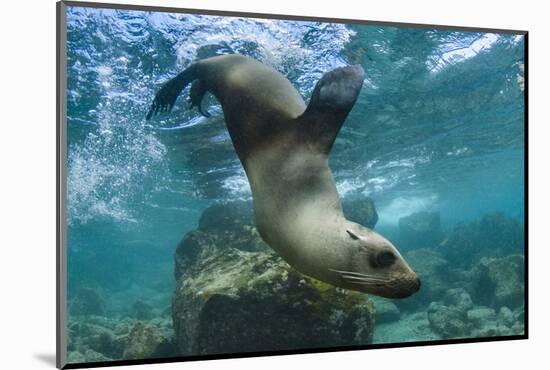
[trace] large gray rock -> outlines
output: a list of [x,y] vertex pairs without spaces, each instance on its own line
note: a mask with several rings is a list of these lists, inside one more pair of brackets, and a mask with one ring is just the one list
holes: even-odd
[[520,255],[512,255],[507,257],[497,258],[482,258],[474,270],[475,273],[474,296],[478,302],[498,309],[503,306],[514,309],[522,306],[524,302],[524,257]]
[[434,302],[429,306],[428,313],[428,317],[432,330],[440,335],[444,339],[467,337],[480,337],[503,336],[518,334],[523,333],[523,323],[514,320],[510,310],[505,311],[501,314],[497,315],[493,308],[481,306],[477,306],[465,311],[457,307],[444,305],[439,302]]
[[391,300],[377,297],[373,297],[372,300],[374,304],[375,308],[375,316],[376,320],[375,320],[377,324],[385,323],[397,321],[400,319],[401,314],[399,308]]
[[344,198],[342,201],[343,212],[348,220],[355,222],[372,229],[374,228],[378,220],[378,214],[374,202],[371,198],[367,197],[353,197],[351,198]]
[[68,350],[71,354],[72,362],[87,362],[115,360],[128,359],[141,359],[178,356],[178,352],[172,341],[173,333],[171,322],[168,318],[155,318],[147,321],[141,322],[129,317],[78,316],[70,318],[68,329]]
[[510,327],[514,324],[516,320],[513,313],[508,307],[504,306],[500,308],[498,315],[498,321],[507,326]]
[[443,299],[445,305],[456,308],[463,312],[467,311],[473,307],[473,303],[471,298],[467,291],[462,288],[455,288],[447,290]]
[[77,351],[69,350],[67,354],[67,363],[72,364],[79,363],[83,363],[87,361],[86,357],[82,353]]
[[[196,355],[338,346],[372,343],[374,308],[365,294],[338,289],[301,274],[292,268],[264,244],[255,230],[248,231],[239,226],[234,229],[194,231],[186,236],[176,252],[176,269],[177,285],[173,295],[172,314],[175,332],[175,341],[181,355]],[[220,209],[219,214],[231,211]]]
[[373,308],[366,295],[337,289],[300,274],[272,252],[249,252],[228,248],[213,254],[195,264],[188,273],[181,276],[173,296],[173,318],[177,344],[182,354],[207,354],[306,348],[310,347],[339,346],[370,343],[372,339],[373,317]]
[[523,330],[523,323],[514,321],[515,320],[511,311],[505,307],[501,308],[498,315],[496,313],[494,309],[486,307],[476,307],[468,312],[468,319],[472,327],[471,337],[478,337],[503,336],[522,334]]
[[245,251],[271,251],[270,247],[263,242],[255,227],[248,225],[239,225],[239,227],[231,231],[228,229],[204,231],[196,230],[189,232],[177,246],[175,256],[175,279],[178,280],[181,276],[195,261],[207,258],[217,251],[219,247],[228,246]]
[[[114,359],[121,358],[126,342],[126,336],[115,332],[113,329],[112,323],[107,320],[94,319],[90,318],[82,322],[74,321],[69,324],[68,330],[69,336],[68,351],[78,351],[83,357],[87,350],[92,350],[91,354],[98,353],[110,359]],[[91,359],[86,360],[91,362]]]
[[486,250],[493,253],[488,255],[501,256],[513,254],[522,254],[524,243],[524,228],[517,220],[507,217],[501,213],[492,213],[484,216],[479,223],[479,244]]
[[428,309],[428,320],[433,331],[440,335],[443,339],[458,338],[468,336],[470,329],[467,318],[466,312],[457,308],[446,306],[440,303],[432,302]]
[[423,248],[436,246],[442,240],[442,233],[440,221],[440,216],[439,212],[418,212],[399,219],[399,226],[400,244],[406,248]]
[[510,335],[523,335],[525,332],[524,323],[518,321],[514,323],[510,330]]
[[514,255],[516,256],[509,256],[493,260],[487,264],[487,269],[488,277],[495,287],[495,302],[497,307],[505,306],[515,308],[524,304],[524,256]]
[[122,357],[125,359],[145,359],[155,357],[159,357],[155,355],[158,350],[167,339],[165,338],[160,330],[153,326],[148,325],[140,321],[137,321],[129,333]]
[[254,226],[253,211],[253,207],[252,202],[240,201],[235,201],[228,204],[217,203],[204,210],[199,220],[199,224],[198,229],[202,231],[228,231],[232,233],[244,226]]
[[479,251],[481,247],[478,241],[478,227],[477,223],[468,224],[462,223],[457,223],[453,228],[445,237],[438,247],[439,251],[449,260],[454,262],[452,263],[459,266],[470,266],[478,257]]
[[517,220],[507,217],[500,213],[492,213],[484,216],[480,221],[469,223],[460,223],[454,226],[453,230],[447,234],[439,246],[440,251],[451,261],[456,265],[468,266],[478,261],[483,257],[500,257],[512,254],[523,254],[524,238],[524,228]]
[[467,314],[468,321],[477,328],[481,328],[495,322],[496,320],[496,313],[494,309],[485,307],[477,307],[479,308],[474,308],[468,311]]
[[102,354],[90,349],[88,349],[83,352],[73,351],[68,352],[67,362],[71,364],[75,363],[94,362],[102,362],[111,361],[114,359],[106,357]]

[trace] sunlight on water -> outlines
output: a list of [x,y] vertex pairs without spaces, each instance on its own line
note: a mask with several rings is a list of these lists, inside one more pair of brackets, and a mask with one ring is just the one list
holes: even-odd
[[430,196],[416,197],[400,197],[393,199],[388,205],[378,210],[380,221],[378,226],[397,226],[399,219],[410,215],[414,213],[438,210],[437,203],[439,197],[436,195],[428,195]]
[[447,66],[454,63],[462,62],[477,55],[484,49],[489,49],[497,40],[499,36],[494,34],[486,33],[488,34],[482,34],[466,45],[463,43],[457,42],[455,43],[451,42],[443,46],[440,50],[441,54],[439,55],[436,63],[432,68],[432,72],[438,72]]

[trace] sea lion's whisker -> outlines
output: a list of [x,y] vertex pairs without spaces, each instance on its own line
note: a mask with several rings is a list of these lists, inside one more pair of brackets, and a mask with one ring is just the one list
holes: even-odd
[[332,269],[328,270],[338,273],[343,279],[349,283],[362,285],[379,286],[383,286],[388,284],[391,279],[386,277],[368,275],[361,273],[349,271],[338,270]]
[[368,282],[368,281],[373,282],[382,282],[380,283],[388,282],[391,280],[386,278],[387,279],[372,277],[366,277],[348,276],[342,275],[343,278],[347,280],[363,281]]
[[341,274],[342,277],[347,278],[358,279],[376,281],[386,282],[391,280],[390,278],[381,276],[367,275],[361,274],[363,275],[355,275]]
[[362,279],[352,279],[346,278],[344,279],[347,283],[354,284],[368,285],[377,286],[385,286],[389,285],[389,281],[374,280]]
[[332,269],[329,268],[329,270],[340,274],[354,275],[364,277],[366,277],[369,276],[358,272],[348,271]]

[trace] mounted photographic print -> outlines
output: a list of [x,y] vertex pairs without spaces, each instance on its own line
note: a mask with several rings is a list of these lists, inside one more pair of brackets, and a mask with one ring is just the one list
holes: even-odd
[[526,236],[527,142],[527,32],[410,24],[91,3],[60,2],[58,11],[58,368],[68,368],[331,351],[527,338]]

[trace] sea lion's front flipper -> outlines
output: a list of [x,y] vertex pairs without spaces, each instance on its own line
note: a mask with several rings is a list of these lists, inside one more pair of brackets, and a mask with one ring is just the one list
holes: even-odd
[[153,116],[160,112],[168,112],[172,110],[178,96],[181,92],[188,84],[197,79],[196,68],[196,64],[193,64],[175,77],[165,83],[155,96],[155,97],[146,116],[146,120],[148,120]]
[[327,73],[319,80],[312,94],[311,99],[306,109],[302,115],[297,118],[301,133],[306,140],[320,151],[328,154],[341,127],[348,114],[351,110],[358,96],[364,80],[364,69],[359,65],[338,68]]

